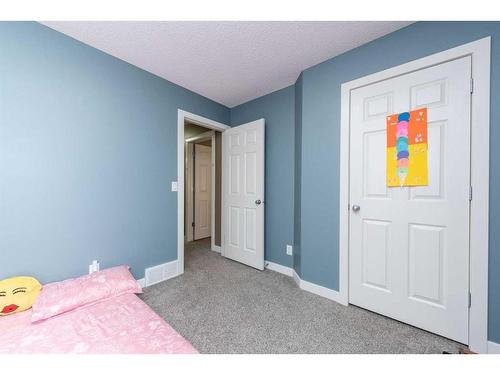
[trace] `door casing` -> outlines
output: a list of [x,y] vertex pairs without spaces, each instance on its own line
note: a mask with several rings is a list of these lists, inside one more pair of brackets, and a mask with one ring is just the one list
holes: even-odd
[[339,302],[347,306],[349,299],[349,197],[350,93],[354,89],[439,64],[465,56],[472,56],[471,106],[471,184],[473,193],[470,211],[470,290],[472,298],[469,313],[469,346],[472,351],[480,353],[488,353],[488,264],[489,186],[489,166],[490,60],[491,38],[488,37],[379,72],[342,84],[341,89],[341,127],[340,154],[339,225]]

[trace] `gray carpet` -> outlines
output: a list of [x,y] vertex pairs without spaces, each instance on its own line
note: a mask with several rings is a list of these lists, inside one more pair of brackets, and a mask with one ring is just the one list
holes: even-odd
[[272,271],[259,271],[227,259],[209,250],[210,240],[202,240],[185,245],[185,274],[147,288],[142,297],[145,302],[197,348],[202,353],[427,353],[458,352],[461,345],[446,339],[354,306],[346,307],[329,300],[299,289],[291,278]]

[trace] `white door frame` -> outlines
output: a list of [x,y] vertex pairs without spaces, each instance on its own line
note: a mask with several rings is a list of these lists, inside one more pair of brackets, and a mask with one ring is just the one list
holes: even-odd
[[[185,155],[184,144],[185,144],[184,133],[185,119],[197,125],[222,132],[231,127],[229,126],[207,118],[179,109],[178,110],[177,133],[177,181],[178,185],[177,198],[177,268],[177,275],[184,273],[184,182],[185,178],[184,173],[184,159]],[[212,155],[214,158],[214,149],[212,149]],[[212,188],[214,182],[212,180]],[[215,212],[214,208],[211,212]],[[221,231],[221,237],[223,235]]]
[[[215,244],[215,165],[216,161],[215,158],[216,154],[215,131],[211,130],[192,137],[185,140],[185,144],[193,146],[196,143],[202,141],[211,140],[211,250],[221,252]],[[191,199],[186,199],[185,201],[187,205],[186,210],[188,213],[185,218],[185,223],[193,220],[192,215],[192,210],[194,202],[191,196]],[[193,156],[188,147],[188,151],[186,155],[187,160],[191,165],[191,172],[194,172],[193,165]],[[186,231],[186,241],[193,241],[193,231]],[[192,176],[185,176],[185,184],[194,182]]]
[[488,37],[416,60],[345,83],[341,85],[341,131],[340,154],[340,188],[339,201],[340,205],[339,232],[339,302],[347,306],[349,299],[349,175],[350,121],[350,93],[354,89],[466,56],[472,56],[472,76],[471,89],[474,93],[471,97],[471,185],[473,189],[473,197],[470,208],[470,261],[469,272],[471,300],[471,306],[469,310],[469,346],[471,350],[480,353],[487,353],[488,341],[488,242],[489,208],[489,151],[490,113],[490,58],[491,38]]

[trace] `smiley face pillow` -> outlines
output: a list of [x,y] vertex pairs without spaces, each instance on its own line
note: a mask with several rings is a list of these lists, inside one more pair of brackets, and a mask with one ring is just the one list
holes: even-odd
[[0,281],[0,316],[7,315],[26,310],[32,307],[42,287],[40,283],[35,279],[31,277],[15,277],[1,280]]

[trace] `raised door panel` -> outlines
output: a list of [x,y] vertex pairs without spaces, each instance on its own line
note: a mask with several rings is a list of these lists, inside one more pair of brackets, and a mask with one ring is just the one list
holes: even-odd
[[429,303],[440,306],[444,305],[443,285],[444,279],[444,273],[445,241],[445,227],[416,224],[410,224],[409,229],[409,272],[408,277],[409,293],[409,297],[417,301],[424,303]]
[[362,260],[363,278],[363,284],[366,286],[389,292],[391,288],[390,283],[391,278],[390,273],[391,252],[390,245],[390,229],[391,223],[386,221],[374,220],[363,220]]

